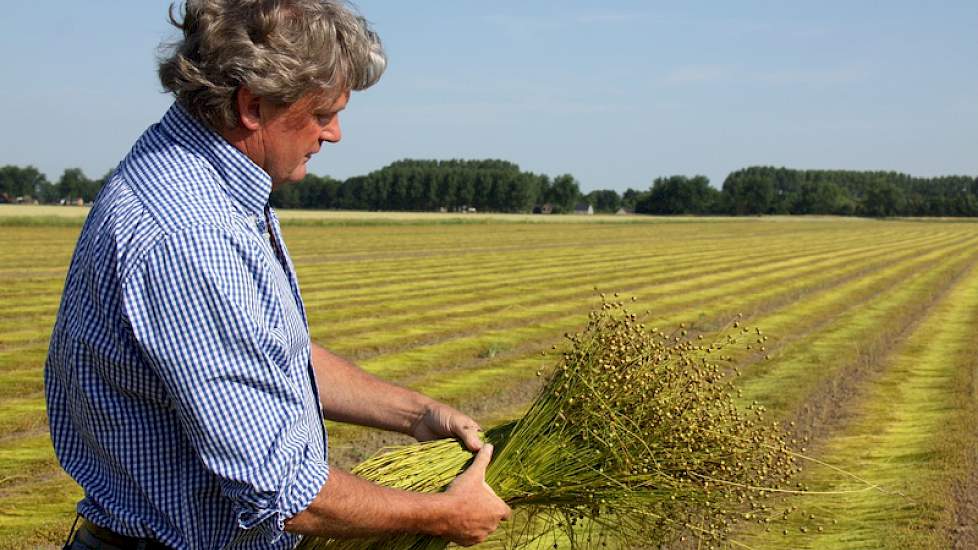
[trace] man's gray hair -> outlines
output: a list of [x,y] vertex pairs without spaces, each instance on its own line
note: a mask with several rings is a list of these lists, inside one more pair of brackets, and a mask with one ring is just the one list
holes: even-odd
[[170,45],[167,54],[160,60],[158,72],[161,83],[192,114],[215,130],[232,129],[239,123],[235,92],[245,85],[257,96],[282,104],[294,103],[308,92],[338,92],[346,89],[363,90],[376,83],[386,68],[387,62],[379,38],[364,19],[342,0],[186,0],[181,21],[174,16],[174,5],[170,5],[170,22],[182,31],[184,38]]

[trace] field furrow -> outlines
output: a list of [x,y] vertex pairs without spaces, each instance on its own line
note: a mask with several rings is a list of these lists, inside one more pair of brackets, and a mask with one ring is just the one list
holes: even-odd
[[[707,242],[694,248],[687,242],[685,247],[651,240],[625,244],[619,243],[601,243],[587,248],[587,253],[582,255],[580,246],[569,246],[552,249],[545,254],[527,254],[525,250],[515,253],[451,254],[431,259],[424,262],[376,260],[353,263],[336,261],[327,255],[315,263],[296,263],[302,267],[309,291],[328,290],[343,290],[345,295],[357,296],[356,291],[385,290],[391,285],[422,284],[437,279],[451,283],[473,276],[489,276],[501,274],[514,277],[537,274],[550,268],[590,268],[603,267],[598,260],[617,261],[646,258],[650,261],[673,261],[697,256],[715,259],[729,259],[730,244],[722,242]],[[867,241],[865,236],[851,235],[841,239],[820,241],[817,245],[833,244],[841,249],[849,245],[858,246],[859,240]],[[777,250],[793,246],[789,237],[766,243],[765,250]],[[764,252],[743,250],[744,254]]]
[[[733,273],[710,274],[696,279],[663,286],[647,286],[631,281],[616,281],[613,288],[639,297],[654,309],[651,321],[661,324],[670,312],[681,312],[688,320],[711,316],[705,311],[736,311],[758,306],[780,294],[794,291],[821,277],[832,277],[835,269],[851,268],[849,260],[843,259],[797,265],[742,269]],[[586,307],[577,306],[576,311],[496,329],[480,330],[478,336],[470,335],[433,344],[413,347],[402,353],[388,354],[362,361],[364,368],[385,376],[394,377],[411,370],[443,369],[458,361],[459,354],[466,350],[478,354],[494,344],[499,347],[511,346],[515,341],[527,342],[573,330],[580,325],[586,313]],[[587,303],[589,288],[582,290],[578,298],[583,305]],[[341,350],[345,349],[333,342],[327,342]]]
[[[819,326],[831,322],[834,317],[847,310],[861,307],[867,301],[879,297],[885,290],[900,286],[907,278],[947,256],[974,248],[971,241],[946,250],[927,248],[928,252],[913,251],[905,257],[888,256],[885,262],[864,270],[849,273],[827,285],[811,284],[804,288],[806,292],[786,293],[778,299],[766,302],[765,307],[775,309],[774,314],[767,317],[757,316],[751,321],[766,327],[772,327],[791,333],[817,331]],[[520,404],[533,396],[536,390],[534,371],[548,368],[553,360],[537,356],[538,352],[548,346],[550,342],[541,342],[521,357],[510,358],[473,368],[470,374],[451,376],[442,369],[422,370],[432,373],[405,380],[411,385],[444,399],[460,403],[463,407],[499,419],[491,412],[501,406],[518,412]],[[336,436],[348,446],[374,448],[391,442],[390,438],[376,438],[374,433],[364,434],[359,429],[340,429]],[[685,320],[686,311],[682,310],[665,324],[674,324]],[[759,314],[765,313],[760,305],[750,305]],[[362,459],[362,452],[352,455]],[[472,387],[479,387],[481,391],[473,392]],[[916,261],[901,261],[911,257]]]
[[[597,265],[587,269],[572,269],[565,267],[540,270],[547,272],[532,276],[506,275],[487,284],[469,279],[462,279],[431,294],[415,294],[412,289],[404,289],[399,301],[387,301],[388,307],[384,308],[385,298],[377,297],[360,303],[340,301],[328,302],[314,295],[306,302],[312,318],[323,322],[332,321],[330,334],[340,336],[348,332],[369,332],[374,328],[385,328],[433,320],[458,312],[478,312],[478,307],[526,307],[536,303],[554,300],[553,292],[565,292],[571,287],[599,286],[603,288],[614,288],[616,279],[646,279],[649,284],[664,284],[713,273],[728,273],[744,265],[768,266],[780,261],[798,260],[801,256],[794,247],[781,253],[765,252],[724,261],[708,261],[717,256],[716,252],[676,257],[642,258],[626,261],[606,261],[596,258]],[[824,250],[812,250],[803,259],[810,261],[822,258],[856,258],[867,253],[882,253],[878,244],[861,247],[842,248],[834,247]],[[883,248],[894,253],[927,246],[937,246],[945,240],[931,239],[902,243]],[[413,299],[436,298],[424,301],[424,308],[400,305],[408,295]],[[560,281],[559,289],[554,289],[554,281]]]
[[[975,533],[973,524],[960,522],[962,518],[973,518],[973,512],[959,510],[953,490],[957,483],[973,476],[974,422],[975,401],[974,378],[977,362],[974,351],[978,336],[978,271],[972,266],[918,319],[910,333],[895,343],[885,359],[886,369],[870,380],[847,421],[831,438],[816,443],[811,451],[822,460],[881,487],[877,490],[865,490],[865,484],[817,465],[809,465],[804,479],[813,491],[843,491],[839,494],[798,496],[787,499],[786,506],[798,506],[817,518],[811,521],[803,513],[793,516],[787,534],[759,534],[744,541],[764,548],[973,548]],[[801,534],[802,527],[814,533],[820,525],[826,533],[815,536]]]
[[[652,252],[667,255],[714,250],[724,256],[797,243],[799,238],[805,238],[808,245],[831,242],[845,243],[866,240],[882,243],[896,239],[950,232],[943,228],[917,228],[913,231],[895,231],[893,226],[876,228],[862,227],[860,233],[841,229],[792,231],[770,234],[751,229],[733,236],[717,231],[715,227],[703,226],[702,237],[693,238],[689,232],[665,226],[650,229],[634,228],[627,234],[602,234],[600,239],[588,238],[592,230],[584,228],[576,232],[568,232],[568,238],[556,245],[548,242],[545,248],[542,242],[547,234],[518,233],[515,237],[484,230],[478,232],[459,230],[455,245],[440,256],[422,259],[390,257],[382,254],[375,257],[346,260],[323,240],[302,239],[304,234],[288,229],[286,234],[296,258],[297,265],[303,266],[309,276],[309,284],[352,291],[352,285],[379,289],[388,283],[415,279],[418,272],[438,273],[455,280],[470,273],[507,271],[511,268],[539,269],[543,264],[554,263],[587,264],[591,258],[613,252],[620,258]],[[474,241],[493,244],[489,251],[473,252],[471,245]],[[362,242],[351,239],[343,249],[362,248]],[[409,254],[417,247],[406,243],[401,250]],[[764,242],[762,247],[748,246],[758,242]],[[340,241],[346,241],[345,235],[337,235]],[[294,244],[292,238],[300,238],[300,244]]]
[[[974,248],[974,242],[969,241],[950,248],[911,253],[901,257],[888,256],[884,263],[847,265],[847,270],[825,271],[833,277],[826,277],[827,284],[819,286],[820,279],[811,279],[804,292],[785,292],[777,297],[757,293],[750,299],[731,300],[731,303],[717,302],[718,307],[705,314],[701,312],[703,324],[710,326],[728,321],[731,311],[741,310],[755,312],[747,317],[750,322],[764,327],[765,332],[773,335],[786,334],[796,335],[792,341],[799,341],[798,335],[817,337],[826,324],[834,324],[841,314],[864,307],[868,301],[880,298],[886,290],[903,285],[907,279],[921,273],[921,268],[946,255],[960,254]],[[490,364],[479,364],[476,368],[454,367],[472,371],[472,376],[483,377],[491,373],[501,376],[512,375],[518,384],[545,363],[535,356],[553,342],[553,338],[543,340],[521,358],[509,358]],[[420,376],[397,379],[412,386],[419,385],[425,390],[449,399],[459,397],[451,392],[445,392],[437,385],[428,385],[430,379],[442,377],[454,366],[446,365],[432,371],[423,369]],[[681,322],[689,322],[689,307],[677,307],[672,313],[655,311],[655,320],[663,327],[674,326]],[[749,375],[760,371],[748,367],[760,358],[755,354],[743,357],[740,361]],[[470,384],[454,375],[446,385],[453,387],[466,387]],[[767,353],[779,353],[779,339],[776,335]],[[503,380],[488,380],[486,385],[499,388],[508,386]],[[576,324],[569,323],[560,329],[573,330],[580,324],[579,318]],[[750,295],[746,293],[730,293],[736,296]]]
[[[462,259],[451,257],[439,258],[429,265],[415,264],[407,267],[400,262],[390,274],[384,272],[385,262],[367,262],[360,266],[336,265],[357,269],[339,272],[313,270],[298,263],[304,282],[303,289],[313,297],[320,296],[319,291],[344,290],[334,297],[337,304],[345,304],[337,296],[350,300],[373,296],[377,301],[391,298],[385,292],[398,296],[417,287],[438,290],[440,285],[464,283],[470,277],[500,276],[505,279],[515,280],[556,270],[574,271],[575,266],[581,270],[602,269],[617,265],[626,265],[635,260],[648,259],[643,265],[668,265],[690,261],[697,262],[728,262],[739,259],[746,262],[761,259],[767,254],[777,255],[787,250],[799,254],[803,253],[789,237],[765,243],[764,248],[738,245],[731,247],[730,243],[710,242],[694,247],[689,244],[679,246],[651,241],[630,246],[602,245],[587,249],[587,254],[582,254],[579,247],[570,247],[542,255],[486,255]],[[809,243],[812,254],[828,247],[842,250],[881,243],[868,236],[858,235]],[[895,240],[905,240],[935,237],[940,235],[903,235]],[[358,287],[351,288],[349,281],[355,281]]]

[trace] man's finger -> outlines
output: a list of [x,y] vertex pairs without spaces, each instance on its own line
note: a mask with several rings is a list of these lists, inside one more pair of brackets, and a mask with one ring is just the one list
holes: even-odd
[[483,445],[479,435],[481,428],[477,422],[466,416],[459,413],[451,419],[449,428],[452,432],[451,434],[462,442],[468,450],[475,452],[479,451]]
[[470,451],[475,452],[480,451],[483,446],[483,443],[479,436],[477,429],[475,428],[466,427],[460,435],[461,440]]

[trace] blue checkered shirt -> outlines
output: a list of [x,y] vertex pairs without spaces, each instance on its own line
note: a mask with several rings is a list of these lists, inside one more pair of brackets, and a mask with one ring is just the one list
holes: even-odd
[[311,363],[308,327],[295,273],[281,236],[277,219],[267,204],[272,184],[269,175],[176,104],[142,135],[98,196],[81,233],[70,267],[45,367],[45,388],[52,441],[62,466],[85,490],[77,511],[93,522],[124,535],[153,538],[175,548],[208,549],[293,548],[300,537],[283,531],[284,521],[306,508],[327,480],[326,435]]

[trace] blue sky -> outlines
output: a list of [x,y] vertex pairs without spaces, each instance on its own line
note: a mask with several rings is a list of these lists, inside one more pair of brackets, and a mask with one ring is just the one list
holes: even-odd
[[[978,173],[978,2],[773,2],[521,1],[511,2],[363,0],[355,3],[383,38],[391,66],[377,87],[354,95],[342,118],[344,141],[321,152],[308,166],[312,172],[342,178],[365,173],[402,158],[503,158],[540,174],[572,173],[585,189],[647,189],[655,177],[674,174],[705,174],[719,187],[728,171],[761,163],[801,168],[897,170],[921,176]],[[172,100],[162,93],[154,72],[157,45],[174,34],[166,21],[167,2],[90,0],[85,2],[8,2],[0,26],[0,43],[3,90],[0,105],[0,164],[35,165],[55,181],[66,167],[81,167],[91,178],[102,175],[120,160],[140,133],[161,116]]]

